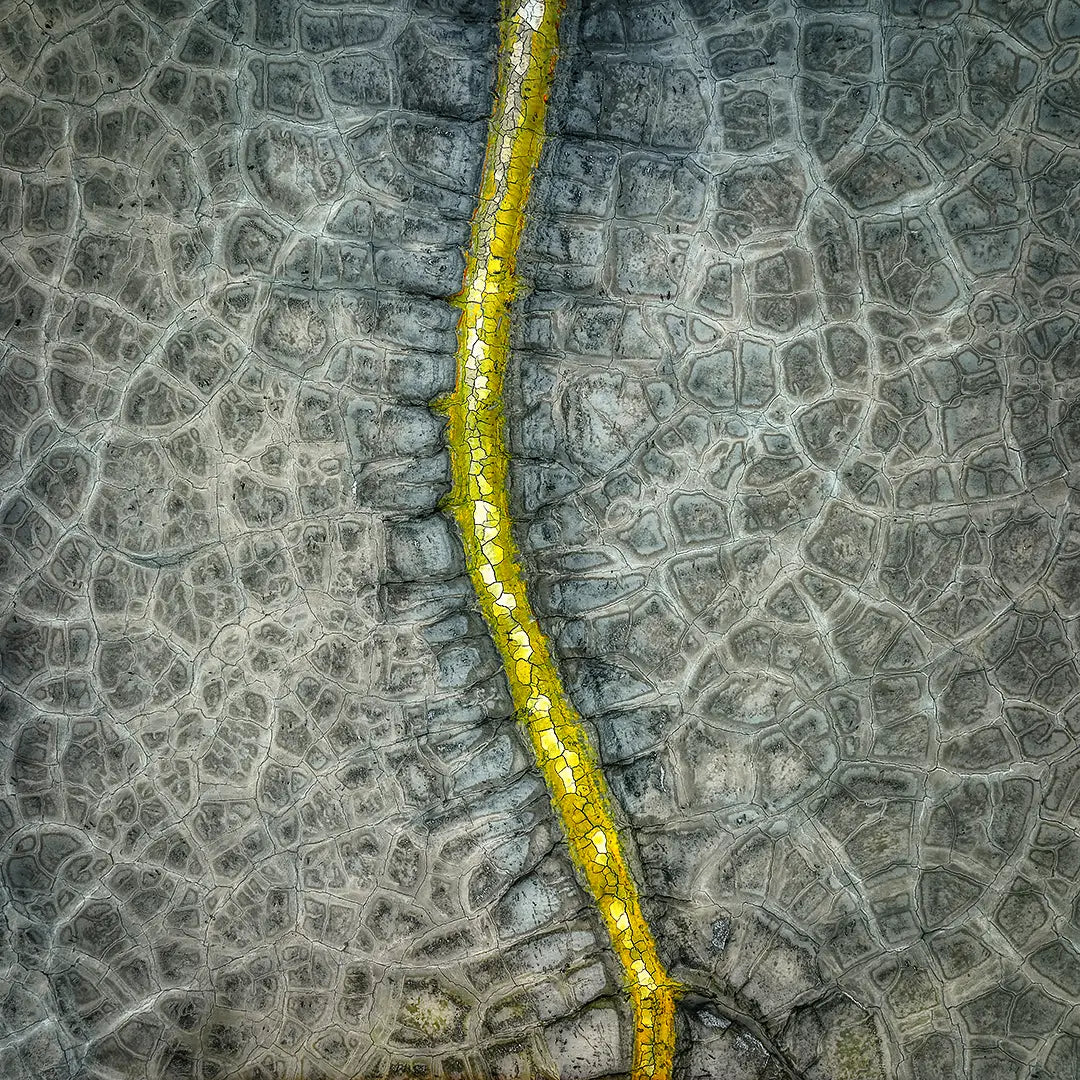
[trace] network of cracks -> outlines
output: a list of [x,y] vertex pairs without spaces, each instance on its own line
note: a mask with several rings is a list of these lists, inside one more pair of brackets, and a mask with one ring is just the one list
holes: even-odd
[[[890,0],[569,3],[522,252],[506,401],[514,523],[531,597],[606,774],[662,961],[682,984],[676,1076],[1059,1080],[1080,1068],[1080,751],[1080,511],[1080,290],[1080,10],[1074,1]],[[576,875],[466,575],[459,534],[438,507],[451,486],[444,422],[427,404],[453,387],[456,309],[486,141],[498,32],[496,5],[455,0],[355,4],[149,0],[143,4],[7,3],[0,14],[0,330],[0,589],[0,901],[0,1075],[78,1079],[393,1076],[610,1078],[628,1072],[633,1021],[604,925]]]

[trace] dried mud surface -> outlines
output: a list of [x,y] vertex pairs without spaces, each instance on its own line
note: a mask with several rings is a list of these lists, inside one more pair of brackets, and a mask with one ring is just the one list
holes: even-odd
[[[717,1078],[1058,1080],[1080,1070],[1080,628],[1080,263],[1080,9],[1074,0],[807,0],[575,3],[570,4],[521,264],[526,279],[508,398],[518,536],[536,606],[623,812],[647,912],[668,970],[692,988],[680,1009],[679,1076]],[[458,537],[436,507],[450,481],[442,424],[426,403],[453,386],[454,311],[483,154],[496,45],[496,5],[465,0],[328,3],[160,0],[103,6],[48,0],[0,8],[0,590],[0,903],[0,1075],[57,1080],[625,1076],[632,1039],[618,968],[591,900],[577,882],[466,577]]]

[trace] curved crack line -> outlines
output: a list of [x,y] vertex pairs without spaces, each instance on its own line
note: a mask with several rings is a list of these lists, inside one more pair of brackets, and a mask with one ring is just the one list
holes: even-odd
[[504,0],[495,102],[489,126],[484,168],[462,288],[452,302],[458,309],[455,389],[432,405],[447,417],[453,485],[441,508],[455,519],[462,537],[468,571],[486,622],[503,660],[517,715],[526,730],[577,869],[598,907],[623,971],[634,1014],[633,1077],[667,1080],[672,1072],[675,1036],[675,1000],[680,988],[662,965],[616,825],[612,801],[595,751],[579,716],[564,689],[547,640],[531,608],[512,531],[509,498],[509,458],[502,392],[510,351],[511,304],[517,292],[516,261],[530,189],[543,144],[546,109],[555,66],[561,0]]

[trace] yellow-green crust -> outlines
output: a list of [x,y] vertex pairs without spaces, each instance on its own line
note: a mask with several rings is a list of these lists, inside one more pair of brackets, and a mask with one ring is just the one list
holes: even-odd
[[456,383],[453,392],[434,405],[447,416],[453,485],[444,507],[460,528],[469,573],[483,613],[505,665],[513,700],[565,833],[573,860],[598,906],[623,970],[635,1017],[634,1078],[668,1078],[673,1065],[675,1000],[678,988],[662,966],[614,820],[611,800],[596,754],[563,687],[547,641],[531,609],[511,528],[506,437],[502,393],[510,346],[510,308],[516,292],[516,258],[532,180],[541,152],[547,103],[555,64],[560,3],[555,0],[511,0],[501,20],[497,93],[489,130],[483,176],[462,289],[452,302],[461,311],[457,328]]

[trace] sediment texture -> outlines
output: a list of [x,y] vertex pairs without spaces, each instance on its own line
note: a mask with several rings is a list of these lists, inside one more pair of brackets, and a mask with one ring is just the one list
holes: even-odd
[[[0,1074],[55,1079],[255,1076],[626,1076],[634,1027],[606,931],[567,853],[440,499],[451,489],[444,427],[426,403],[453,388],[456,310],[482,165],[497,49],[497,6],[460,0],[351,4],[148,1],[142,4],[8,3],[0,11],[0,332],[1,773]],[[1077,186],[1080,175],[1080,16],[1073,1],[571,3],[519,268],[524,283],[506,388],[513,515],[535,607],[621,807],[661,961],[685,985],[676,1063],[689,1077],[1067,1078],[1078,1071],[1078,535]]]

